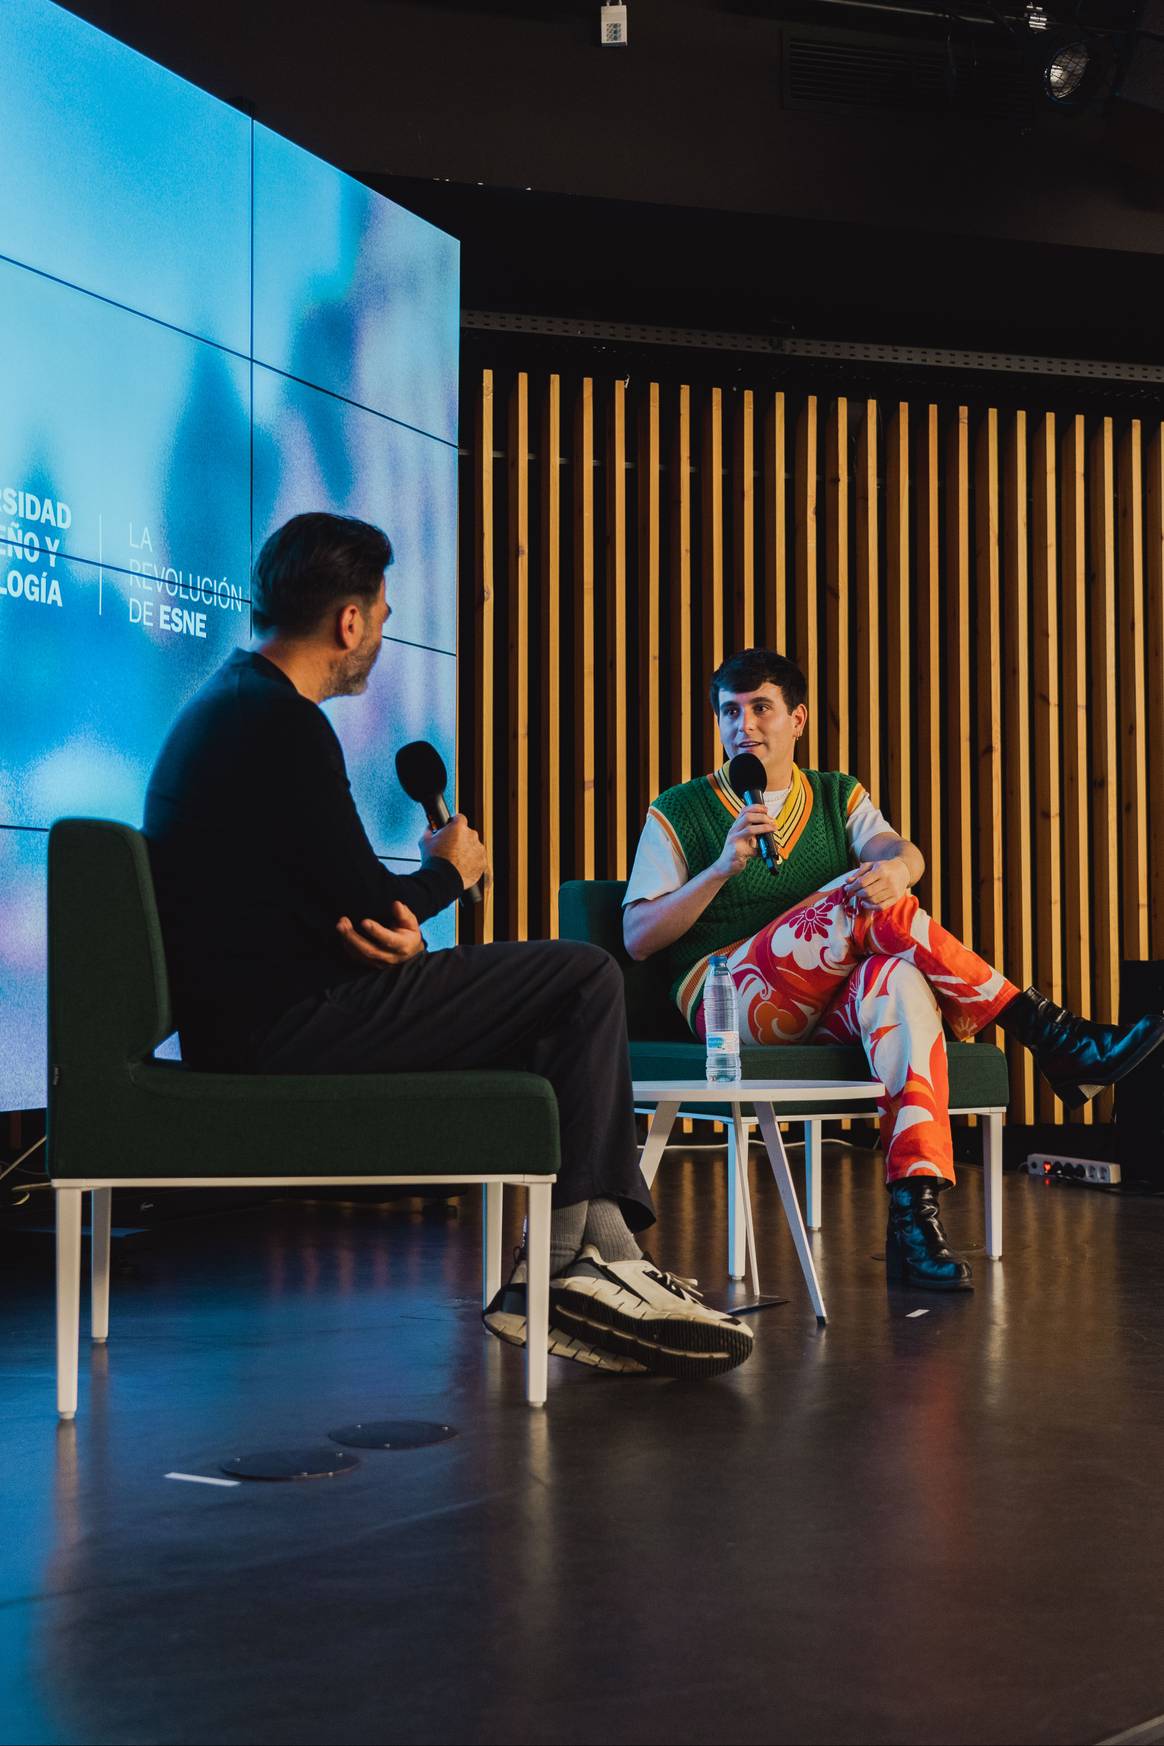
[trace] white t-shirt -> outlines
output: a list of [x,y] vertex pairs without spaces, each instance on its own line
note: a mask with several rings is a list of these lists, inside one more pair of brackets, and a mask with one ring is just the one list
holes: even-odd
[[[688,868],[678,844],[654,815],[648,812],[623,900],[624,907],[633,902],[657,898],[680,888],[688,880]],[[855,864],[862,861],[866,845],[879,834],[896,834],[864,789],[847,819],[846,830],[849,847]],[[764,791],[764,803],[773,821],[777,819],[790,791],[786,788],[778,791]]]

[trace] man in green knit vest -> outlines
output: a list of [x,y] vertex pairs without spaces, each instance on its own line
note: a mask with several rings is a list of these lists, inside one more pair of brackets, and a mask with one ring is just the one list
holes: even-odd
[[[730,787],[729,766],[666,790],[650,807],[624,898],[624,938],[631,958],[659,956],[679,1008],[696,1036],[705,1036],[701,996],[711,953],[726,953],[737,991],[742,1043],[860,1042],[885,1093],[881,1106],[881,1133],[890,1198],[887,1257],[891,1270],[910,1284],[945,1290],[971,1289],[971,1269],[951,1253],[938,1214],[937,1196],[954,1182],[944,1030],[964,1041],[995,1021],[1028,1046],[1058,1095],[1073,1107],[1136,1068],[1164,1039],[1164,1019],[1156,1015],[1124,1028],[1088,1022],[1013,984],[922,911],[911,891],[926,869],[919,848],[896,833],[854,775],[802,769],[794,760],[808,717],[807,681],[795,663],[770,649],[749,649],[726,660],[711,678],[710,699],[728,760],[745,751],[759,759],[765,770],[764,802],[749,805]],[[770,867],[758,853],[758,838],[769,835],[775,851]]]

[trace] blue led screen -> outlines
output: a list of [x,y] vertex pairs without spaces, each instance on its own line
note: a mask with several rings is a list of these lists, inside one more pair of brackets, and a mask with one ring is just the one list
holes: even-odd
[[[175,714],[232,649],[251,640],[249,576],[254,553],[272,527],[301,510],[327,508],[381,524],[393,540],[388,637],[366,694],[329,705],[374,848],[391,866],[416,866],[423,816],[396,788],[392,753],[409,738],[430,738],[452,769],[455,739],[458,244],[451,238],[46,0],[5,0],[0,7],[0,331],[4,344],[0,418],[0,1110],[44,1103],[44,835],[54,818],[72,813],[140,822],[148,769]],[[453,910],[425,927],[432,946],[454,942]]]

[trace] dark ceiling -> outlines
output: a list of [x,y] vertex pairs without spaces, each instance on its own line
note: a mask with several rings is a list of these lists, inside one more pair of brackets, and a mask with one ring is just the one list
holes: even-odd
[[[1047,0],[1045,32],[1029,29],[1026,4],[842,3],[783,5],[767,0],[629,0],[629,45],[599,48],[597,0],[174,0],[68,0],[74,10],[461,236],[466,307],[765,333],[1161,361],[1164,296],[1164,77],[1153,57],[1164,32],[1162,0]],[[1082,36],[1093,54],[1093,82],[1077,109],[1055,107],[1044,95],[1041,62],[1051,47]]]

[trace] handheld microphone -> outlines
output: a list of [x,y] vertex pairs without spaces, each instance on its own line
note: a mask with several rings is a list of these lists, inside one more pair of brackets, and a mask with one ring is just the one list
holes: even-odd
[[[764,804],[765,770],[761,760],[752,753],[744,752],[733,757],[728,768],[728,778],[733,791],[742,798],[747,805]],[[775,876],[783,860],[772,833],[766,832],[756,839],[761,856],[770,873]]]
[[[395,765],[398,779],[406,794],[423,807],[431,829],[438,830],[450,821],[451,816],[445,800],[448,777],[444,763],[436,749],[426,741],[415,741],[402,747],[396,752]],[[482,902],[482,880],[463,891],[459,901],[464,905],[475,905]]]

